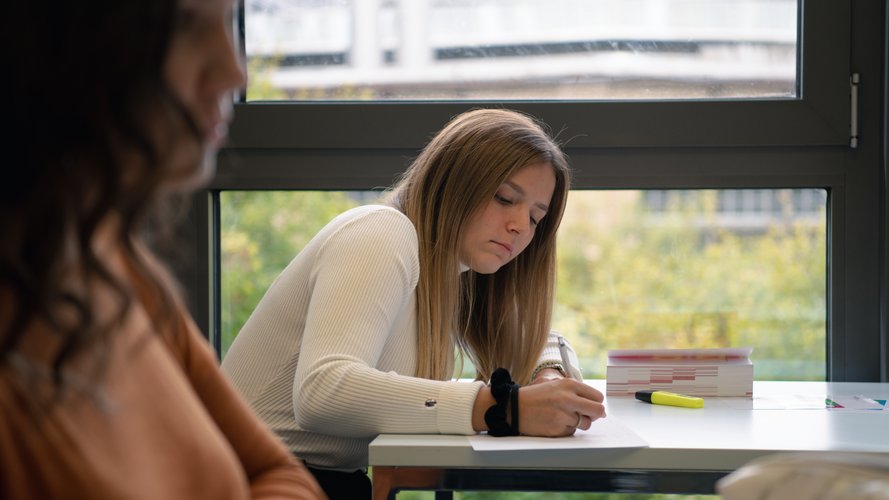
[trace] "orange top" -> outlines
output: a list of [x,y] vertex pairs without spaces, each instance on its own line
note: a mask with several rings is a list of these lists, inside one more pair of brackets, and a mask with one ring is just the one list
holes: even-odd
[[[172,334],[157,333],[141,303],[132,305],[122,328],[108,344],[107,366],[98,381],[90,377],[88,367],[95,366],[95,359],[80,353],[67,373],[71,387],[95,388],[92,392],[68,391],[48,410],[35,411],[32,393],[50,394],[49,362],[58,336],[38,323],[30,328],[14,353],[0,360],[0,498],[166,499],[320,498],[324,495],[302,463],[296,460],[246,405],[218,369],[216,357],[180,305]],[[13,301],[0,288],[0,325],[8,324]]]

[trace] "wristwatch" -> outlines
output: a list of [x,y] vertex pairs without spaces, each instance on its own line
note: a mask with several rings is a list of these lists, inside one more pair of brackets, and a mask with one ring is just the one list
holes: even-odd
[[555,361],[547,361],[538,365],[533,371],[531,377],[532,382],[536,378],[540,371],[547,369],[556,369],[561,373],[563,377],[569,377],[561,362]]

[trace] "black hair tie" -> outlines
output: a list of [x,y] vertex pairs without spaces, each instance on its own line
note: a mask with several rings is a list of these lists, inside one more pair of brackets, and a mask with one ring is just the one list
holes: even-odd
[[[497,403],[490,407],[485,413],[485,421],[489,429],[488,434],[495,437],[519,435],[519,429],[518,398],[519,386],[512,381],[509,371],[503,368],[497,368],[492,374],[490,383],[491,393]],[[508,423],[506,416],[507,407],[509,407],[512,425]]]

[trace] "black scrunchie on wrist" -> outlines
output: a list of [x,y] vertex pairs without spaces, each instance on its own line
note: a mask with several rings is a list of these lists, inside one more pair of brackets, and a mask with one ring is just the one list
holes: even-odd
[[[485,421],[488,427],[488,434],[495,437],[519,435],[518,416],[518,397],[519,385],[513,382],[507,369],[497,368],[491,376],[491,393],[497,403],[490,407],[485,413]],[[512,425],[507,422],[506,411],[509,405]]]

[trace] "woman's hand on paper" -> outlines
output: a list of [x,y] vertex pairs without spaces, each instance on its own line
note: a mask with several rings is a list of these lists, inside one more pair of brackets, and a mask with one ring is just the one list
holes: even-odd
[[592,387],[572,379],[560,378],[547,381],[538,381],[539,375],[532,384],[521,388],[519,392],[519,427],[521,434],[531,436],[559,437],[573,435],[576,429],[588,430],[593,421],[605,417],[602,393]]

